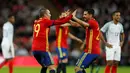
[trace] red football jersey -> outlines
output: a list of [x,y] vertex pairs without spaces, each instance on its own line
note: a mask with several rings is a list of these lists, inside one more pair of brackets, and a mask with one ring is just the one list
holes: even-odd
[[69,21],[72,17],[72,15],[56,20],[50,20],[44,17],[45,18],[40,18],[39,20],[35,20],[33,30],[33,38],[32,47],[32,51],[45,51],[43,52],[49,51],[49,46],[48,37],[50,29],[50,26],[55,25],[60,25],[65,23]]
[[86,28],[86,50],[85,48],[84,52],[89,53],[96,54],[100,54],[100,37],[99,39],[100,32],[98,23],[95,19],[91,19],[88,21],[89,27]]
[[64,27],[56,26],[56,47],[59,48],[66,48],[67,50],[68,46],[67,42],[68,34],[69,30],[68,27]]
[[50,29],[48,26],[51,26],[53,24],[53,20],[49,20],[45,18],[40,18],[39,20],[35,20],[34,26],[33,30],[34,28],[33,37],[32,50],[34,51],[38,51],[36,50],[41,51],[48,51],[49,49],[48,37]]

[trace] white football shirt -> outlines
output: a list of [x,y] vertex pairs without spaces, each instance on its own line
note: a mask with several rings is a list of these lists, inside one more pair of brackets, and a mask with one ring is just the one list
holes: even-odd
[[107,34],[106,35],[107,42],[113,45],[118,46],[120,45],[120,33],[123,33],[124,32],[123,27],[121,23],[114,24],[114,22],[112,21],[108,22],[101,28],[102,33],[103,32]]
[[14,29],[13,24],[9,22],[6,22],[3,26],[3,37],[2,42],[7,42],[8,40],[9,44],[11,44],[13,43],[13,39]]

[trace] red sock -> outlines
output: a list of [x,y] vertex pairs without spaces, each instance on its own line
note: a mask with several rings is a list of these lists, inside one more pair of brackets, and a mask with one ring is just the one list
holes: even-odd
[[113,65],[112,68],[111,72],[113,73],[117,73],[117,66]]
[[6,59],[5,61],[3,61],[0,65],[0,69],[7,63]]
[[10,61],[9,62],[9,73],[13,73],[13,60],[12,60]]
[[106,65],[105,72],[106,73],[110,73],[110,66]]

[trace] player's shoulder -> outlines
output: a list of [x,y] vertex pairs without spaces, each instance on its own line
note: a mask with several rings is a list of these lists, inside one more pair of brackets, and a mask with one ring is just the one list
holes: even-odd
[[12,23],[8,22],[5,22],[4,25],[10,25]]
[[119,25],[122,26],[123,26],[122,23],[118,22]]
[[93,17],[93,19],[91,19],[87,22],[90,24],[98,24],[97,19],[96,21]]
[[93,18],[88,21],[90,22],[97,22],[97,20]]
[[43,18],[39,20],[39,22],[46,23],[50,22],[51,20],[47,18]]
[[5,28],[11,27],[9,26],[12,25],[10,22],[5,22],[3,26]]
[[109,24],[113,24],[113,21],[107,21],[109,22],[104,23],[108,25]]
[[38,23],[44,20],[43,18],[39,18],[38,20],[35,20],[35,23]]

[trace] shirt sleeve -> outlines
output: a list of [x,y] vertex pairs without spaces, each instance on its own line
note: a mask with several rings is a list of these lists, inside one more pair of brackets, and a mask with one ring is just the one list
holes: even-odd
[[124,33],[124,30],[122,24],[121,25],[121,33]]
[[8,33],[8,28],[9,27],[5,26],[3,28],[3,37],[4,37],[8,38],[9,34]]
[[45,24],[46,22],[45,26],[48,27],[52,26],[54,24],[54,20],[45,20]]
[[54,25],[60,25],[66,23],[71,19],[72,19],[72,15],[68,16],[64,18],[61,18],[57,20],[54,21]]
[[108,29],[109,25],[107,22],[101,29],[101,31],[105,33]]

